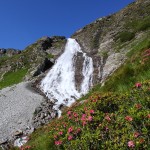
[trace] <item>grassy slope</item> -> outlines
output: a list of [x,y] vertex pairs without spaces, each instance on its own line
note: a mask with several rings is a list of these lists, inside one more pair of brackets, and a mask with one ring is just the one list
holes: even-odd
[[[50,124],[43,127],[39,129],[30,136],[30,141],[26,144],[31,146],[30,150],[31,149],[35,150],[39,150],[72,149],[80,149],[84,150],[89,149],[95,150],[100,149],[119,149],[123,150],[129,149],[128,142],[131,141],[130,144],[136,149],[149,149],[150,138],[149,136],[150,126],[149,122],[150,106],[150,80],[150,59],[149,52],[145,52],[150,46],[150,37],[148,33],[146,37],[141,41],[132,45],[132,48],[128,54],[128,58],[125,64],[115,71],[115,73],[108,79],[103,87],[99,85],[95,86],[89,93],[80,100],[88,99],[82,105],[78,102],[73,106],[64,112],[60,119],[54,119]],[[116,42],[120,42],[122,46],[123,44],[133,40],[138,32],[144,32],[149,32],[150,22],[150,17],[140,20],[142,21],[136,20],[131,22],[129,21],[124,25],[127,31],[118,33],[116,38]],[[142,83],[142,87],[138,88],[134,86],[136,82]],[[68,129],[71,127],[74,129],[68,134]],[[67,112],[71,110],[71,114],[68,117]],[[55,141],[60,145],[55,146]],[[94,110],[94,113],[90,113],[90,110]],[[25,145],[24,149],[28,149]],[[69,135],[71,140],[68,140]],[[82,117],[84,113],[86,116]],[[17,149],[16,147],[11,149]],[[75,120],[78,118],[80,120]],[[78,115],[78,117],[74,116]],[[53,137],[57,135],[57,137]]]
[[23,80],[23,78],[26,74],[28,70],[24,68],[23,68],[21,69],[20,69],[14,72],[8,72],[3,76],[3,80],[0,81],[0,89],[13,85],[19,83]]
[[[150,41],[148,37],[147,37],[132,47],[132,51],[128,54],[128,58],[125,64],[118,69],[107,81],[105,85],[102,88],[98,85],[92,89],[90,93],[82,99],[88,99],[82,105],[78,102],[73,106],[64,112],[62,118],[53,120],[50,124],[39,129],[30,136],[30,141],[26,144],[31,146],[31,149],[35,150],[76,149],[90,149],[94,150],[101,149],[128,149],[128,142],[130,141],[136,149],[150,149],[149,145],[150,139],[149,135],[150,127],[149,121],[150,107],[150,81],[148,81],[150,78],[150,52],[146,51],[150,46]],[[138,88],[134,86],[136,82],[142,82],[142,87]],[[68,134],[68,129],[71,127],[74,129]],[[68,117],[67,112],[71,110],[71,114]],[[56,140],[60,145],[54,145]],[[90,113],[90,110],[94,110],[94,113]],[[84,113],[87,117],[82,117]],[[68,140],[69,136],[71,140]]]
[[[0,59],[0,67],[4,68],[4,66],[11,66],[11,68],[8,72],[7,70],[4,75],[0,74],[0,78],[3,80],[0,80],[0,91],[3,88],[17,84],[21,82],[27,74],[29,67],[30,69],[32,65],[36,59],[37,58],[36,54],[33,53],[33,50],[36,46],[36,44],[32,44],[32,45],[28,47],[20,54],[14,55],[11,57],[5,56],[1,58]],[[34,57],[32,58],[34,61],[31,61],[31,57]]]

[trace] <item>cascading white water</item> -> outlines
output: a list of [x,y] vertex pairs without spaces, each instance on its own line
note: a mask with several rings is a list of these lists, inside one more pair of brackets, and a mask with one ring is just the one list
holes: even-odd
[[81,86],[81,92],[82,94],[86,94],[88,91],[90,86],[91,87],[92,86],[92,82],[93,68],[93,62],[92,58],[91,58],[87,56],[86,56],[85,52],[84,54],[83,57],[84,55],[84,60],[82,73],[84,78],[82,83]]
[[[46,95],[49,99],[57,100],[55,103],[54,109],[58,110],[59,116],[61,112],[60,113],[59,106],[62,104],[69,106],[76,100],[74,99],[80,98],[82,94],[86,94],[91,86],[92,86],[93,64],[92,58],[86,56],[86,54],[81,51],[81,48],[75,39],[68,38],[64,53],[58,58],[55,64],[52,69],[48,72],[47,76],[42,80],[40,88]],[[81,91],[78,91],[75,86],[75,59],[74,59],[77,54],[77,52],[79,52],[83,53],[84,60],[82,72],[83,76],[83,80],[81,84]]]

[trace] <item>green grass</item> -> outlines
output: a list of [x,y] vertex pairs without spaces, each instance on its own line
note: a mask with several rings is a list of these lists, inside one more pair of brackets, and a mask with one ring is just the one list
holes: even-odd
[[144,18],[139,20],[135,20],[129,21],[125,24],[125,28],[130,29],[131,29],[135,32],[144,31],[149,29],[150,27],[150,17],[146,17]]
[[[32,141],[29,142],[30,145],[36,145],[34,146],[35,148],[33,149],[38,150],[43,150],[43,147],[48,150],[50,148],[48,147],[52,147],[51,146],[48,136],[49,138],[49,130],[45,130],[44,128],[42,129],[43,128],[39,129],[38,128],[38,132],[34,132],[32,136],[33,139],[34,137],[35,141],[34,142]],[[35,146],[38,145],[38,147]]]
[[47,57],[50,58],[54,58],[54,55],[51,54],[47,54]]
[[107,92],[105,91],[121,92],[125,92],[129,90],[133,85],[136,81],[142,81],[146,80],[150,78],[150,57],[147,58],[149,59],[145,62],[143,62],[144,56],[143,52],[147,49],[150,48],[150,39],[148,38],[145,39],[133,46],[132,50],[127,54],[128,58],[125,64],[123,65],[118,69],[115,72],[106,82],[104,87],[100,88],[100,84],[99,86],[98,84],[94,90],[96,91],[100,91]]
[[5,88],[5,87],[13,85],[18,83],[22,81],[23,78],[26,74],[28,70],[29,69],[24,68],[22,69],[20,69],[14,72],[8,72],[3,76],[3,80],[0,81],[0,89]]

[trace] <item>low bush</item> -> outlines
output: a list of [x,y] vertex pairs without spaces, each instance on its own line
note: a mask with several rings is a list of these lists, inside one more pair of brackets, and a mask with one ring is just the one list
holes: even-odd
[[[77,149],[86,150],[93,150],[104,149],[115,150],[122,149],[120,150],[133,149],[149,149],[150,133],[150,81],[146,81],[142,83],[136,83],[130,92],[123,94],[115,94],[111,93],[99,94],[94,94],[89,98],[82,103],[84,104],[78,103],[75,104],[64,113],[61,118],[55,120],[48,125],[40,135],[38,133],[38,138],[35,138],[35,133],[28,143],[31,147],[30,149],[37,150],[45,150],[49,149],[56,150],[61,150],[65,149],[70,150],[79,150]],[[46,147],[49,145],[49,148]]]
[[135,37],[135,33],[133,32],[126,31],[118,33],[116,40],[118,40],[118,39],[122,42],[126,42],[131,40]]

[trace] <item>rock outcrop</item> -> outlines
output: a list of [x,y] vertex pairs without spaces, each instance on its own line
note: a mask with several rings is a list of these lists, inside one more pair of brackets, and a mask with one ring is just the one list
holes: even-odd
[[25,77],[23,78],[26,80],[30,80],[36,76],[37,76],[46,71],[47,69],[51,68],[55,61],[62,52],[63,52],[66,41],[66,38],[63,36],[54,36],[52,37],[43,37],[34,43],[29,46],[24,49],[26,50],[21,51],[13,49],[0,49],[0,81],[3,80],[3,76],[8,72],[15,72],[20,69],[22,68],[26,68],[28,71]]
[[[146,34],[147,36],[146,30],[145,32],[144,25],[148,30],[149,23],[143,25],[143,29],[136,29],[135,31],[134,22],[136,27],[138,23],[139,22],[150,22],[150,18],[148,17],[150,13],[150,4],[148,0],[137,0],[137,1],[130,4],[127,7],[120,11],[112,15],[98,19],[94,22],[75,32],[72,36],[72,38],[75,38],[78,42],[82,48],[82,51],[88,53],[86,54],[93,58],[94,66],[94,85],[98,83],[103,83],[107,78],[110,75],[118,68],[123,64],[126,59],[126,55],[131,49],[131,45],[136,43],[137,41],[141,41]],[[127,34],[132,36],[123,41],[121,35],[124,36],[124,38]],[[78,64],[82,63],[82,59],[78,58],[79,62],[81,60]],[[75,70],[80,70],[80,65],[77,65],[77,69]],[[75,81],[81,80],[80,77]],[[123,35],[123,33],[127,33],[125,34]]]

